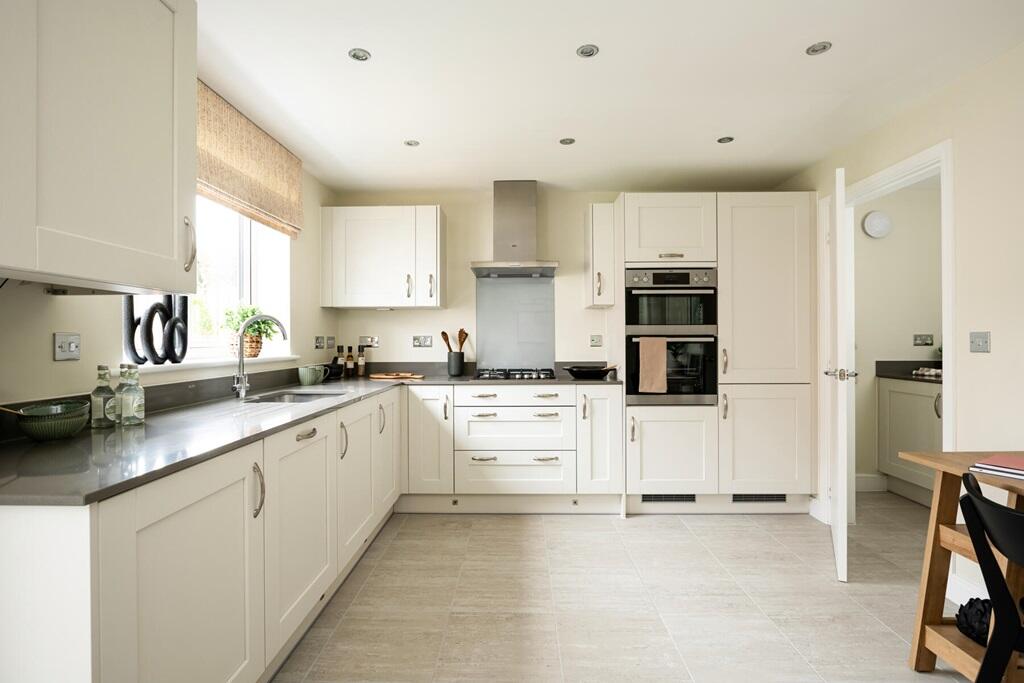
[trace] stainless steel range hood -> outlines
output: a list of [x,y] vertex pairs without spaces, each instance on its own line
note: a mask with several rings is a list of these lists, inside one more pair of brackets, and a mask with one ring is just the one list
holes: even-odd
[[521,277],[553,277],[558,261],[537,260],[537,182],[530,180],[520,181],[495,181],[493,185],[494,204],[493,215],[493,261],[471,261],[471,268],[478,278]]

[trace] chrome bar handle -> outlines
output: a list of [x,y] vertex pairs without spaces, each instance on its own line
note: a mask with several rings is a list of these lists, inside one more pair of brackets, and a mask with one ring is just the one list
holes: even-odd
[[727,420],[729,407],[728,396],[727,394],[723,394],[723,421]]
[[253,517],[257,518],[264,507],[266,490],[264,475],[258,463],[254,462],[252,467],[253,471],[258,477],[260,485],[260,497],[257,506],[253,512]]
[[602,275],[599,270],[596,275],[597,279],[597,288],[596,292],[597,296],[601,296],[603,287]]
[[349,438],[346,425],[342,421],[339,426],[344,436],[344,447],[340,454],[340,460],[343,460],[347,454],[347,452],[349,445]]
[[382,403],[378,403],[378,408],[379,414],[381,418],[381,424],[378,433],[382,434],[385,428],[386,424],[386,411],[384,411]]
[[534,398],[558,398],[560,393],[554,392],[548,393],[541,393],[533,394]]
[[191,220],[188,216],[184,216],[184,224],[188,233],[190,242],[190,254],[188,259],[184,264],[184,272],[190,272],[194,265],[197,257],[197,238],[195,228]]
[[934,411],[938,419],[942,419],[942,394],[940,391],[936,396],[933,405]]
[[471,460],[480,462],[495,461],[497,460],[497,456],[471,456]]
[[428,298],[434,298],[434,274],[432,273],[428,275],[428,281],[429,293]]
[[489,412],[487,413],[477,413],[473,414],[473,417],[480,418],[492,417],[496,417],[498,413],[494,412]]
[[494,393],[483,393],[481,394],[475,394],[474,393],[473,398],[496,398],[498,394]]
[[723,362],[723,375],[727,374],[729,361],[728,353],[726,348],[722,348]]
[[449,400],[447,395],[445,395],[443,406],[443,418],[446,422],[448,419],[448,404]]
[[555,462],[559,461],[559,456],[535,456],[532,460],[539,462]]
[[407,294],[407,298],[412,298],[412,278],[411,274],[407,274],[406,278]]
[[303,433],[296,434],[295,438],[296,442],[310,439],[316,437],[318,432],[315,427],[307,432]]
[[636,421],[635,416],[631,417],[630,439],[631,443],[636,441]]
[[588,398],[586,394],[582,394],[582,419],[585,420],[587,419],[587,410]]
[[546,418],[555,417],[559,417],[560,414],[557,412],[543,412],[539,413],[534,413],[534,417]]
[[685,258],[685,253],[678,253],[670,252],[668,253],[659,253],[659,258]]

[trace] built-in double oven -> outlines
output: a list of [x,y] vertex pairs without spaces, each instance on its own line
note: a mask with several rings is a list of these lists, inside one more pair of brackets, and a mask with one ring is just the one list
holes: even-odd
[[[626,292],[626,405],[690,404],[695,405],[713,405],[717,403],[717,271],[713,268],[683,269],[626,269]],[[641,341],[645,337],[665,338],[665,392],[640,392]]]

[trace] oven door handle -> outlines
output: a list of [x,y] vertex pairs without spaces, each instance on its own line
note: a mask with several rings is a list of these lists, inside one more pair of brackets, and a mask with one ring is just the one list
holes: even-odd
[[[712,337],[665,337],[665,340],[669,342],[714,342],[716,338]],[[641,337],[632,337],[631,340],[634,343],[639,343]],[[655,337],[657,335],[650,335]]]
[[668,295],[673,294],[714,294],[716,290],[712,289],[699,288],[701,289],[693,288],[695,289],[632,289],[628,290],[630,294],[664,294]]

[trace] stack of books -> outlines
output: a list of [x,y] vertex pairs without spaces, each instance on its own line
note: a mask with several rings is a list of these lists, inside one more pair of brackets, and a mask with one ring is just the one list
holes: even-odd
[[1024,480],[1024,455],[1005,453],[991,456],[970,467],[971,471],[982,474],[1014,478]]

